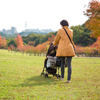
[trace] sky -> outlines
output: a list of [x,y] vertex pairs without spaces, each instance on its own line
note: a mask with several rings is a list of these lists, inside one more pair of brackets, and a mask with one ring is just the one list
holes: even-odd
[[[20,32],[26,29],[51,29],[55,31],[57,31],[60,27],[61,29],[60,22],[60,21],[64,19],[68,21],[69,23],[69,27],[78,25],[82,25],[86,21],[88,20],[88,17],[84,15],[83,11],[85,11],[87,7],[83,7],[86,5],[88,5],[89,1],[92,1],[90,0],[0,0],[0,30],[4,29],[9,30],[7,29],[11,29],[11,27],[16,27],[18,32]],[[25,27],[25,22],[27,23],[27,27]]]

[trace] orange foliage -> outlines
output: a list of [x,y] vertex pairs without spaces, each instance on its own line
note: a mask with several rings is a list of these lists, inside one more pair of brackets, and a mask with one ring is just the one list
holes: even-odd
[[5,37],[2,39],[2,45],[3,47],[7,46],[7,43]]
[[30,42],[29,40],[28,45],[33,46],[35,45],[35,42],[31,41]]
[[88,7],[89,8],[85,10],[87,11],[83,13],[90,18],[90,20],[86,22],[86,27],[87,25],[88,29],[92,31],[91,37],[96,37],[96,39],[99,35],[100,37],[100,2],[96,0],[91,0],[93,1],[89,2]]
[[17,42],[15,42],[17,46],[23,46],[23,44],[22,35],[21,37],[18,33],[17,37],[15,37],[15,41]]
[[12,48],[8,47],[8,51],[12,50],[10,49]]
[[13,45],[9,45],[11,46],[7,49],[10,50],[14,50],[15,47]]
[[7,43],[5,37],[3,39],[0,34],[0,47],[1,47],[5,48],[7,45]]
[[84,50],[84,52],[88,55],[91,53],[93,53],[93,49],[90,47],[85,47]]
[[1,47],[2,38],[0,34],[0,45]]
[[43,42],[43,44],[40,44],[35,47],[36,51],[39,53],[44,53],[46,50],[46,46]]
[[91,33],[90,37],[96,37],[96,38],[100,36],[100,21],[94,18],[86,22],[86,27],[87,25],[88,29],[92,31],[92,35]]
[[100,54],[100,35],[97,39],[97,41],[91,46],[97,49],[99,54]]
[[85,52],[85,48],[81,46],[76,46],[75,44],[75,52],[78,53],[84,53]]
[[75,50],[76,54],[86,53],[88,56],[90,53],[94,53],[93,47],[91,46],[88,47],[76,46]]
[[32,53],[34,51],[34,47],[32,46],[27,45],[23,46],[19,45],[17,46],[17,50],[21,52]]
[[76,46],[75,51],[77,53],[81,53],[81,46]]
[[51,35],[51,39],[49,36],[48,40],[49,46],[55,39],[55,35]]

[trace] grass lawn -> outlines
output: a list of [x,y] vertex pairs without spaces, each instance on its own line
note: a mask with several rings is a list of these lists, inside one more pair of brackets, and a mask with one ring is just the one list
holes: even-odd
[[82,58],[74,57],[72,61],[72,78],[71,83],[66,83],[67,79],[67,67],[65,70],[65,77],[64,81],[61,81],[55,77],[54,77],[51,75],[50,74],[48,78],[44,78],[44,76],[41,76],[41,73],[43,69],[45,57],[41,56],[29,56],[25,54],[23,55],[20,53],[12,53],[5,50],[0,49],[0,100],[100,100],[100,58]]

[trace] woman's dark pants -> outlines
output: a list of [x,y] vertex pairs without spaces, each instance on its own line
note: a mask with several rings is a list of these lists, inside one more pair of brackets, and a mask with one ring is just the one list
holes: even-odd
[[68,73],[67,80],[71,80],[71,75],[72,71],[71,64],[72,57],[67,57],[67,59],[64,57],[60,57],[61,59],[61,75],[63,79],[64,77],[65,65],[66,60],[67,61]]

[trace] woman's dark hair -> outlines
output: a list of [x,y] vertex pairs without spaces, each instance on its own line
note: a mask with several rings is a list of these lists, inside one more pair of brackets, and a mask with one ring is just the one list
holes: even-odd
[[69,24],[67,20],[63,20],[59,23],[63,26],[69,26]]

